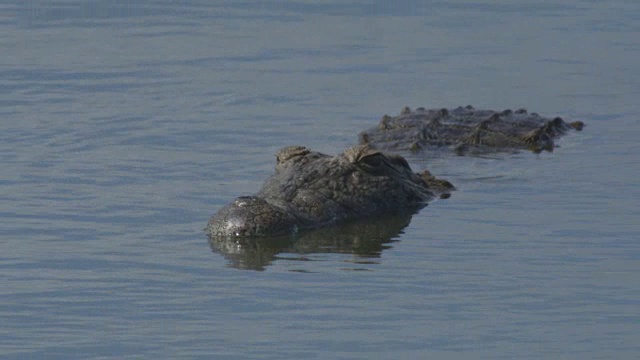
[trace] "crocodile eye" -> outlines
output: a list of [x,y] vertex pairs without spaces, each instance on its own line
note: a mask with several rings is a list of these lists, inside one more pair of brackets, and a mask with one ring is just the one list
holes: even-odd
[[367,155],[366,155],[362,157],[359,159],[359,163],[367,166],[373,168],[377,168],[383,166],[384,162],[384,157],[385,156],[380,153],[375,153]]
[[278,164],[283,163],[295,157],[304,156],[310,153],[309,149],[303,146],[290,146],[280,149],[276,154],[276,159]]
[[399,155],[391,154],[387,157],[396,165],[398,165],[405,168],[411,169],[410,166],[405,158]]

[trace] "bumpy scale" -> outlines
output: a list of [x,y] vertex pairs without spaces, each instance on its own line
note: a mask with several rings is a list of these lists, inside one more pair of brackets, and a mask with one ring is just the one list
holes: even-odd
[[378,126],[363,132],[359,136],[361,144],[367,144],[374,148],[387,151],[398,150],[418,151],[427,149],[442,148],[451,149],[459,155],[524,150],[530,150],[534,152],[553,151],[555,146],[554,139],[573,129],[581,131],[585,123],[578,121],[567,123],[561,117],[549,118],[543,117],[535,113],[527,113],[526,109],[497,111],[476,109],[470,106],[451,109],[431,109],[419,108],[414,111],[405,106],[400,115],[394,117],[384,115]]
[[413,172],[405,159],[399,155],[385,154],[366,145],[360,145],[349,149],[335,156],[326,155],[301,146],[285,147],[276,154],[277,162],[275,172],[264,184],[257,194],[238,198],[218,211],[209,221],[207,231],[210,236],[272,236],[292,234],[305,229],[309,229],[387,214],[415,212],[435,197],[446,198],[454,188],[449,182],[436,178],[427,171],[419,174]]

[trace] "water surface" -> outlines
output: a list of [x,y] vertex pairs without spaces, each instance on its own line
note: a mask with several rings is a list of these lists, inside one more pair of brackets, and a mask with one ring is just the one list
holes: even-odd
[[[639,215],[639,165],[640,6],[634,1],[567,1],[557,4],[534,1],[407,1],[393,5],[380,1],[325,2],[28,0],[0,3],[0,160],[3,168],[0,178],[0,353],[7,358],[132,358],[173,357],[231,359],[325,358],[329,359],[452,358],[634,358],[640,350]],[[246,259],[212,250],[202,230],[211,214],[235,197],[254,193],[275,165],[274,153],[283,146],[300,144],[332,155],[357,142],[357,132],[375,125],[383,113],[397,114],[403,106],[450,107],[469,104],[493,109],[524,108],[546,115],[586,121],[585,131],[562,138],[555,153],[503,155],[480,158],[409,156],[410,165],[448,179],[460,189],[449,199],[434,202],[413,217],[394,223],[377,239],[365,231],[356,247],[357,234],[333,230],[335,241],[328,244],[313,238]]]

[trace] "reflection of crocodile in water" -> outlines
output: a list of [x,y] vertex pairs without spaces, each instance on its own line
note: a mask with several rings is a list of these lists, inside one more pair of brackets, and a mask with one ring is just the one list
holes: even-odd
[[277,163],[275,173],[264,184],[261,190],[254,196],[242,196],[218,211],[209,221],[207,231],[212,237],[239,236],[272,236],[294,234],[301,230],[310,229],[388,214],[412,213],[423,207],[436,196],[447,197],[453,187],[449,182],[435,178],[427,171],[418,174],[413,172],[404,158],[398,155],[385,154],[361,144],[335,156],[330,156],[299,146],[292,146],[281,149],[277,154]]
[[307,254],[330,253],[353,254],[353,258],[345,260],[352,263],[352,268],[358,268],[362,264],[370,263],[381,256],[382,251],[390,247],[394,237],[398,236],[411,220],[412,213],[380,217],[324,228],[304,232],[296,236],[262,237],[209,237],[209,245],[213,251],[222,255],[230,262],[229,266],[240,269],[263,270],[276,259],[283,259],[304,261],[310,259]]
[[555,148],[554,139],[572,129],[581,130],[585,124],[579,121],[568,123],[559,117],[551,118],[542,117],[536,113],[528,113],[525,109],[501,111],[481,110],[469,106],[452,109],[431,109],[419,108],[414,111],[405,106],[400,115],[393,117],[386,115],[382,118],[378,126],[360,134],[360,143],[369,145],[380,150],[391,151],[405,150],[412,151],[444,147],[452,148],[458,155],[493,152],[514,151],[527,149],[534,152],[551,151]]

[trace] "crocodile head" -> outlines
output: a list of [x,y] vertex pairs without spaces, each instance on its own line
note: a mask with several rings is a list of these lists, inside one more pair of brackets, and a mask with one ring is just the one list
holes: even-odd
[[276,155],[277,161],[275,172],[263,185],[257,194],[238,198],[218,211],[209,221],[206,231],[212,236],[273,236],[293,234],[301,230],[321,227],[353,220],[363,219],[390,214],[414,212],[425,206],[427,202],[435,197],[446,197],[455,188],[448,182],[434,177],[427,171],[418,174],[413,172],[405,159],[398,155],[386,154],[365,145],[350,148],[334,157],[299,146],[284,147]]

